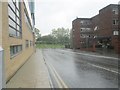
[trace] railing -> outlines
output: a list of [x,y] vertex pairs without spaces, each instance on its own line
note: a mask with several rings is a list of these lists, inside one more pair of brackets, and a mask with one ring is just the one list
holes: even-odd
[[3,50],[0,46],[0,90],[3,88],[5,88],[6,84],[5,86],[5,78],[4,71],[5,73],[4,66],[3,53],[5,52]]

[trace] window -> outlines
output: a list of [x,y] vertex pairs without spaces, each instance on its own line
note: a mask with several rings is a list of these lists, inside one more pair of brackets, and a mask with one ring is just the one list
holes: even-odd
[[90,25],[91,24],[90,20],[82,20],[81,19],[80,24],[86,25]]
[[83,28],[81,28],[81,33],[83,30]]
[[113,8],[112,12],[114,13],[112,14],[118,14],[118,8]]
[[87,36],[83,34],[82,35],[81,33],[80,38],[85,38]]
[[21,51],[22,51],[22,45],[13,45],[15,46],[10,46],[10,55],[11,57],[15,55]]
[[115,30],[117,31],[113,31],[113,35],[119,35],[119,31]]
[[80,24],[84,24],[84,21],[82,20],[81,19]]
[[99,29],[98,26],[95,26],[94,31],[97,31]]
[[30,46],[32,46],[32,41],[30,41]]
[[26,40],[26,48],[29,47],[29,42],[30,41]]
[[83,32],[87,32],[91,31],[91,28],[81,28],[80,31]]
[[21,37],[22,36],[21,23],[20,9],[20,2],[19,2],[15,0],[13,1],[14,0],[9,0],[8,5],[8,16],[9,20],[8,18],[9,22],[9,36],[14,37]]
[[118,20],[114,19],[116,20],[113,20],[113,25],[118,25]]
[[30,18],[29,17],[26,9],[24,9],[24,13],[25,21],[27,24],[30,30],[32,30],[32,26],[30,20]]

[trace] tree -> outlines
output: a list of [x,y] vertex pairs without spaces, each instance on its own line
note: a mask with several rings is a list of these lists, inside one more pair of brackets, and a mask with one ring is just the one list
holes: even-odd
[[70,32],[69,34],[69,29],[61,28],[57,28],[59,29],[53,29],[51,35],[55,38],[56,38],[57,41],[55,41],[59,44],[69,44],[70,34],[69,36]]
[[37,41],[38,42],[46,44],[56,44],[69,45],[70,43],[70,36],[69,29],[59,28],[57,29],[53,29],[51,33],[51,34],[43,36],[38,38]]
[[34,29],[35,35],[36,40],[37,39],[41,37],[40,30],[36,28]]
[[55,40],[56,41],[54,37],[53,36],[49,34],[50,35],[46,35],[38,38],[37,41],[38,42],[42,43],[43,44],[55,44]]

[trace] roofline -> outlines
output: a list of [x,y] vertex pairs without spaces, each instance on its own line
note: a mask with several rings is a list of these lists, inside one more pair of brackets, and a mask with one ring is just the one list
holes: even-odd
[[[93,18],[99,15],[99,14],[96,15],[90,18],[78,18],[78,17],[71,22],[74,22],[75,20],[82,19],[91,20]],[[120,4],[110,4],[105,7],[99,10],[99,12],[104,9],[112,5],[117,6]]]
[[90,20],[92,18],[77,18],[72,21],[73,23],[74,21],[79,19],[80,20]]
[[97,14],[92,17],[90,18],[93,19],[95,17],[99,16],[99,14]]
[[110,4],[108,5],[103,8],[99,10],[99,12],[108,7],[114,5],[114,6],[118,6],[118,4]]

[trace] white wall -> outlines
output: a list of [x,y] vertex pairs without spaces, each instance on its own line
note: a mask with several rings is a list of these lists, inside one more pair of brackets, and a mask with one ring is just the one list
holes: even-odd
[[4,60],[3,56],[4,52],[2,48],[0,46],[0,90],[2,90],[2,88],[6,88],[5,73]]
[[2,46],[2,2],[0,0],[0,46]]
[[1,90],[2,88],[2,56],[1,55],[2,55],[0,50],[0,89]]
[[3,63],[3,50],[0,46],[0,90],[4,87],[4,83],[5,83],[3,79],[3,71],[4,73],[3,68],[4,64]]

